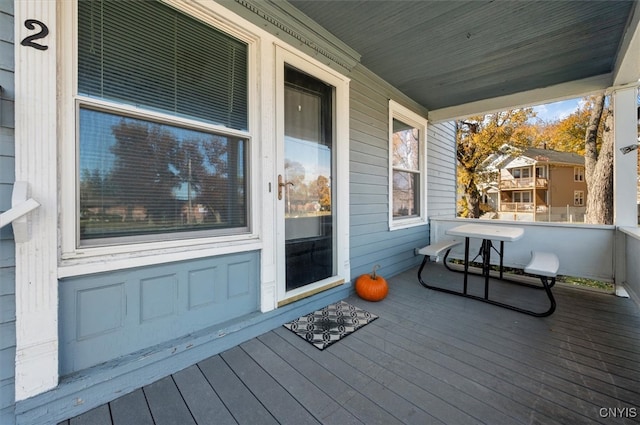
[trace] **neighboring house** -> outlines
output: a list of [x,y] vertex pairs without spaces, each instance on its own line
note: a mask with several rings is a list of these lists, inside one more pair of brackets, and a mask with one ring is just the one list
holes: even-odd
[[529,148],[517,153],[508,153],[494,156],[489,167],[497,171],[499,193],[497,209],[499,218],[527,221],[560,221],[583,222],[586,205],[587,189],[585,177],[584,157],[574,153],[562,152],[546,149]]
[[[575,49],[590,56],[558,73],[553,67],[566,66],[565,56],[543,45],[547,36],[573,50],[575,34],[536,25],[524,32],[520,21],[506,22],[503,2],[372,2],[384,9],[350,2],[211,1],[1,0],[0,13],[0,212],[38,205],[0,231],[0,424],[40,424],[69,418],[353,293],[352,280],[380,263],[380,273],[389,277],[416,266],[420,260],[415,251],[429,242],[429,218],[455,216],[455,117],[560,96],[557,85],[568,84],[563,97],[616,86],[625,100],[638,75],[618,72],[634,62],[633,4],[623,1],[568,10],[565,2],[532,4],[544,16],[552,6],[563,10],[560,28],[583,28],[586,20],[595,40],[608,39],[604,60],[594,59],[584,46]],[[508,35],[527,35],[561,63],[540,59],[532,49],[518,65],[522,42]],[[477,56],[475,65],[464,55],[447,43],[459,40]],[[500,47],[495,39],[482,40],[479,25],[499,29]],[[530,57],[551,70],[526,75]],[[474,79],[475,68],[489,70],[489,81]],[[354,24],[364,11],[384,14]],[[366,49],[373,37],[387,48]],[[309,9],[315,21],[292,6]],[[441,32],[431,28],[446,16]],[[477,104],[485,99],[499,99],[499,103]],[[427,24],[423,15],[432,10],[434,15]],[[461,24],[459,34],[444,33]],[[515,64],[507,78],[500,74]],[[466,7],[481,9],[467,14]]]

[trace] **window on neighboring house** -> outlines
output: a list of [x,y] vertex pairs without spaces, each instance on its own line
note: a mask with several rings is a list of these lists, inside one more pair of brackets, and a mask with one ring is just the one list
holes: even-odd
[[580,190],[576,190],[575,192],[574,190],[574,206],[584,206],[584,191]]
[[78,140],[78,215],[81,246],[248,232],[248,172],[249,168],[248,97],[248,44],[158,2],[105,1],[78,1],[78,94],[77,98]]
[[426,160],[426,133],[427,123],[425,119],[396,103],[390,100],[389,104],[390,116],[390,143],[390,228],[401,228],[424,223],[426,218],[425,212],[426,206],[426,172],[425,168]]
[[531,192],[527,191],[522,191],[520,192],[514,192],[513,196],[514,202],[519,203],[530,203],[531,201]]
[[530,176],[530,168],[526,167],[522,168],[517,168],[513,169],[512,173],[515,179],[516,178],[529,178]]
[[584,180],[584,168],[582,167],[574,167],[574,181],[579,182],[585,181]]
[[536,177],[539,178],[546,178],[546,174],[547,167],[545,166],[536,166]]

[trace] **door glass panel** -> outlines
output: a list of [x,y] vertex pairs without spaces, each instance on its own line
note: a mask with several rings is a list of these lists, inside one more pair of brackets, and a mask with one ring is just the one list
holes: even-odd
[[334,266],[332,198],[332,167],[333,159],[332,98],[333,88],[319,80],[290,67],[285,68],[285,97],[284,180],[282,189],[285,206],[286,282],[287,291],[330,277],[334,274]]

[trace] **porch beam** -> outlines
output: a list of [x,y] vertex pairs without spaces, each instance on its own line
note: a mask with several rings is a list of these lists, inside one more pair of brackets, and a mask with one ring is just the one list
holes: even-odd
[[629,20],[625,29],[625,33],[619,48],[614,67],[613,87],[637,82],[640,78],[640,0],[634,0],[634,8]]
[[597,76],[532,90],[468,103],[429,111],[428,116],[430,123],[449,121],[473,115],[492,113],[520,107],[531,106],[580,97],[605,90],[610,88],[613,76],[610,72]]

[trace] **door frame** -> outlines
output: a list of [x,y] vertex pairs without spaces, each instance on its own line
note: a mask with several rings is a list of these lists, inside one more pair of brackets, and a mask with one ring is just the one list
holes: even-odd
[[335,216],[334,227],[334,248],[335,274],[329,278],[286,292],[284,201],[277,199],[277,186],[273,192],[276,213],[272,219],[275,230],[274,248],[276,264],[276,286],[278,307],[350,281],[349,238],[349,79],[336,71],[312,59],[295,53],[277,44],[275,51],[275,96],[276,136],[275,153],[276,163],[274,169],[273,181],[276,182],[279,174],[284,175],[284,74],[285,64],[292,66],[334,87],[334,159],[332,183],[334,192],[332,212]]

